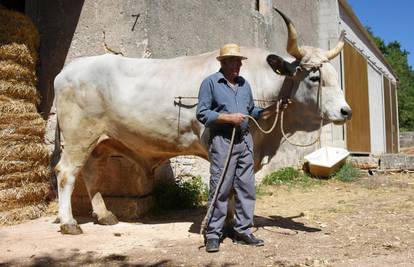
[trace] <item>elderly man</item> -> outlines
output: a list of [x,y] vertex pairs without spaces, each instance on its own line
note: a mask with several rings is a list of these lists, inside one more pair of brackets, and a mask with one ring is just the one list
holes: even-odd
[[236,130],[233,148],[222,184],[218,192],[217,201],[213,203],[214,207],[205,233],[207,253],[219,251],[220,240],[227,212],[228,199],[230,191],[234,188],[236,195],[234,235],[237,242],[255,246],[264,246],[264,241],[256,238],[251,232],[250,228],[253,223],[255,200],[255,186],[253,154],[253,141],[249,129],[247,114],[258,119],[263,109],[254,106],[250,84],[238,74],[242,65],[242,60],[248,59],[240,54],[240,47],[235,44],[226,44],[220,50],[220,54],[217,58],[221,64],[220,70],[204,79],[199,90],[198,103],[196,114],[199,121],[209,128],[210,134],[209,146],[210,174],[210,182],[209,205],[211,202],[223,169],[230,144],[233,126]]

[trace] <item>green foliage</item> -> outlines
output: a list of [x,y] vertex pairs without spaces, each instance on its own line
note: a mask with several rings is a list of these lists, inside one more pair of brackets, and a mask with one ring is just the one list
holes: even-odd
[[207,186],[203,183],[200,176],[186,176],[179,179],[174,183],[161,183],[157,185],[154,190],[154,193],[156,201],[156,208],[164,210],[171,210],[188,209],[195,208],[201,206],[204,201],[207,201],[208,197],[208,190]]
[[398,41],[394,41],[387,44],[379,37],[374,35],[371,29],[367,27],[368,32],[370,33],[377,45],[398,76],[399,80],[400,80],[398,94],[399,121],[400,131],[414,131],[414,72],[412,68],[408,63],[408,58],[409,52],[402,48],[400,43]]
[[262,186],[271,185],[289,185],[287,186],[300,185],[305,187],[320,183],[320,180],[314,179],[303,173],[291,167],[287,167],[279,170],[268,175],[263,178],[261,186],[258,187],[258,193],[260,194],[264,192]]
[[292,183],[295,179],[296,178],[300,176],[300,175],[299,171],[291,167],[286,167],[288,168],[283,168],[264,177],[262,181],[263,185],[276,185],[287,184]]
[[337,172],[333,174],[333,177],[343,182],[351,182],[360,177],[362,174],[360,170],[352,166],[352,164],[348,162],[346,162]]

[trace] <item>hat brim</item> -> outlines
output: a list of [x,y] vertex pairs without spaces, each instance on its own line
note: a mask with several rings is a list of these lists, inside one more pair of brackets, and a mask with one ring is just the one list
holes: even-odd
[[243,56],[237,55],[225,55],[223,56],[219,56],[215,58],[219,61],[220,61],[227,58],[236,57],[240,58],[241,60],[245,60],[248,58]]

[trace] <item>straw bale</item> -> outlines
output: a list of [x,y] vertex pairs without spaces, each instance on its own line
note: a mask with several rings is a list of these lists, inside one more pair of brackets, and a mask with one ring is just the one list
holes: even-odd
[[[16,172],[8,174],[2,175],[0,177],[0,190],[16,187],[23,187],[29,183],[38,183],[42,182],[48,184],[51,173],[50,169],[44,166],[36,166],[38,167],[33,167],[29,170],[24,172]],[[26,164],[29,165],[31,164]]]
[[3,27],[0,27],[0,45],[5,44],[13,43],[26,44],[30,51],[36,51],[38,47],[39,41],[39,36],[36,28],[29,18],[25,15],[21,13],[13,11],[8,10],[0,6],[0,24]]
[[1,190],[0,191],[0,199],[3,199],[0,203],[0,211],[23,207],[24,206],[30,205],[44,201],[45,201],[51,189],[50,185],[46,183],[28,183],[23,186]]
[[47,209],[46,199],[49,195],[51,188],[49,181],[51,174],[49,166],[49,154],[43,140],[45,133],[45,122],[37,111],[35,105],[39,104],[39,95],[36,88],[37,79],[35,70],[37,59],[37,50],[39,42],[39,36],[35,27],[28,17],[20,13],[7,10],[0,6],[0,135],[0,224],[9,224],[18,222],[22,220],[36,218],[44,214]]
[[[38,162],[31,162],[18,160],[14,161],[6,160],[0,160],[0,176],[14,173],[19,172],[26,172],[35,169],[39,168],[46,167]],[[0,177],[1,180],[4,177]]]
[[43,143],[43,138],[35,135],[11,134],[1,134],[1,131],[0,133],[0,146],[7,146],[7,144],[12,143],[20,143],[24,144],[33,143]]
[[0,61],[0,80],[10,81],[26,82],[26,83],[35,85],[37,81],[36,73],[34,68],[28,68],[21,65],[15,62],[10,60],[5,60],[7,61]]
[[43,138],[45,134],[45,128],[40,128],[39,123],[39,125],[29,126],[24,126],[18,127],[7,125],[1,125],[0,123],[0,138],[6,138],[15,134],[20,135],[27,135],[27,138],[32,137],[36,137]]
[[35,113],[38,111],[37,110],[34,104],[21,100],[13,100],[10,98],[3,96],[0,95],[0,114],[9,113],[21,114],[24,113]]
[[39,102],[39,95],[35,86],[35,85],[29,83],[13,80],[4,81],[6,80],[0,80],[0,95],[1,95],[16,99],[22,99],[34,104],[38,104]]
[[17,160],[33,161],[37,161],[46,165],[48,165],[49,160],[48,151],[44,144],[18,144],[20,145],[9,146],[11,147],[0,146],[0,160],[19,161]]
[[33,69],[36,67],[37,57],[37,53],[34,52],[36,51],[30,51],[27,45],[25,44],[12,43],[8,44],[4,44],[0,45],[0,61],[7,61],[7,60],[15,62],[23,66],[28,68]]
[[26,220],[29,220],[38,218],[47,213],[48,209],[48,207],[47,203],[43,202],[40,203],[23,207],[0,212],[0,225],[10,225],[22,222]]
[[35,112],[31,112],[33,113],[15,114],[11,113],[11,114],[4,113],[0,113],[0,130],[2,130],[8,128],[11,126],[19,127],[20,126],[26,126],[45,127],[46,123],[41,117],[40,114],[39,114]]
[[[34,139],[39,137],[34,136],[34,138],[31,136],[28,137],[30,138],[18,139],[17,139],[19,135],[10,135],[12,138],[6,139],[8,138],[0,138],[0,149],[14,149],[15,146],[24,146],[37,144],[41,145],[45,145],[41,142],[33,142]],[[13,138],[14,136],[15,138],[14,140]]]
[[0,138],[5,139],[10,138],[10,141],[14,139],[16,135],[22,136],[23,135],[28,135],[24,138],[39,138],[43,139],[43,138],[45,134],[45,129],[35,125],[36,126],[23,126],[19,127],[14,125],[4,125],[0,124]]

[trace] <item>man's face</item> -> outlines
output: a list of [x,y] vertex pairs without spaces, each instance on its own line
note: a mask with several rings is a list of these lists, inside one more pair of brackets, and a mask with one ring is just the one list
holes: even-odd
[[228,57],[230,58],[226,58],[221,61],[221,67],[224,73],[229,76],[233,78],[237,77],[239,75],[240,69],[242,65],[242,61],[240,57]]

